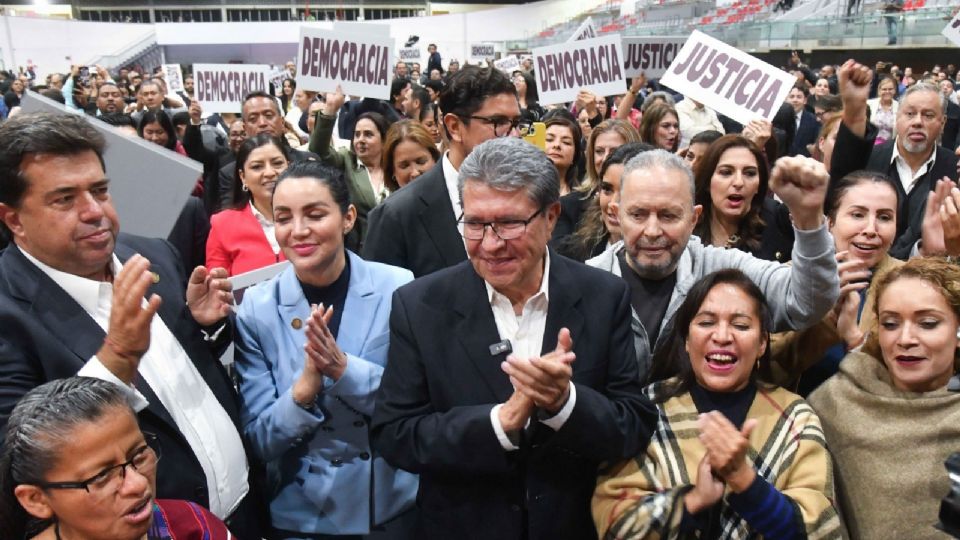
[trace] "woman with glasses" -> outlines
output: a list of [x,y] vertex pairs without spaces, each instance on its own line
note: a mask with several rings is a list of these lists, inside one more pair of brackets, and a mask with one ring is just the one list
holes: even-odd
[[155,499],[156,469],[160,455],[155,436],[142,433],[122,388],[110,382],[84,377],[72,377],[46,383],[27,393],[9,416],[0,463],[0,527],[4,538],[20,540],[25,538],[67,540],[91,539],[134,540],[210,539],[219,540],[233,538],[225,525],[207,510],[191,502]]

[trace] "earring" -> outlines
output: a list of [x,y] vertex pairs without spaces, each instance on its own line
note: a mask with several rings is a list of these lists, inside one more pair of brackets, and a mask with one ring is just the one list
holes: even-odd
[[957,332],[956,336],[957,334],[957,339],[960,340],[960,328],[959,326]]
[[[250,190],[246,184],[242,184],[242,191],[247,192]],[[957,331],[960,332],[960,330]]]

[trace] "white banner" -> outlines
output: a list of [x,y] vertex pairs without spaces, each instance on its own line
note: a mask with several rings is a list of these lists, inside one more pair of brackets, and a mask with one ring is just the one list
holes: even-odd
[[694,99],[742,124],[761,118],[772,120],[795,82],[795,77],[767,63],[696,30],[691,35],[660,82],[672,89]]
[[567,41],[570,42],[595,38],[598,34],[593,24],[592,17],[588,17],[577,29]]
[[499,70],[509,75],[514,71],[520,69],[520,60],[515,56],[511,55],[498,60],[494,61],[494,67]]
[[291,77],[290,72],[286,68],[282,68],[273,72],[268,75],[268,83],[274,85],[277,97],[282,94],[282,85],[283,81]]
[[399,54],[399,59],[405,62],[410,63],[417,62],[421,62],[422,57],[422,53],[419,47],[405,47],[400,49]]
[[180,64],[164,64],[162,68],[169,93],[183,92],[184,90],[182,70]]
[[684,37],[625,37],[623,41],[624,69],[625,77],[632,78],[639,76],[642,71],[649,80],[662,77],[679,52],[686,40]]
[[380,99],[390,99],[393,41],[388,34],[373,32],[358,34],[354,28],[347,32],[333,31],[301,26],[297,66],[297,85],[301,88],[322,92],[333,92],[339,84],[345,94]]
[[[106,171],[111,180],[109,189],[114,206],[118,214],[122,231],[140,236],[165,238],[173,228],[203,171],[202,164],[165,148],[135,136],[130,136],[111,126],[88,115],[87,120],[106,138],[106,146],[103,157]],[[25,92],[21,104],[24,113],[39,112],[74,113],[63,104],[56,102],[31,91]]]
[[195,95],[205,114],[217,112],[233,112],[238,114],[241,110],[244,97],[249,93],[257,91],[268,91],[268,74],[270,69],[268,65],[216,64],[196,64],[194,67]]
[[944,36],[956,45],[960,46],[960,12],[959,10],[954,18],[941,32]]
[[472,43],[470,46],[470,58],[475,61],[491,59],[496,55],[494,43]]
[[619,95],[625,92],[626,84],[623,69],[622,43],[619,34],[538,48],[532,51],[539,95],[541,104],[546,105],[574,101],[582,88],[601,96]]

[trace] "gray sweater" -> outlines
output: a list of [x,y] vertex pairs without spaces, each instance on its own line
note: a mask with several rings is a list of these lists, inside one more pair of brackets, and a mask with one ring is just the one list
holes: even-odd
[[[664,319],[657,343],[651,345],[646,331],[634,311],[632,319],[635,345],[640,365],[641,380],[648,374],[653,352],[672,330],[672,318],[693,285],[702,277],[712,272],[727,268],[739,269],[756,283],[767,299],[773,320],[771,332],[806,329],[820,321],[834,305],[839,295],[839,283],[833,238],[824,225],[813,231],[795,230],[792,264],[782,264],[756,258],[743,251],[703,245],[699,237],[691,236],[677,266],[677,280]],[[620,276],[621,272],[617,256],[624,248],[622,240],[585,264],[608,271]]]

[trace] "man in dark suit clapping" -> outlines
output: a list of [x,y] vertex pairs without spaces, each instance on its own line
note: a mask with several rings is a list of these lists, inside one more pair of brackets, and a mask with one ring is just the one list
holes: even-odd
[[395,292],[390,323],[390,347],[371,426],[373,447],[395,466],[420,474],[418,537],[425,539],[587,539],[597,537],[589,510],[599,463],[630,457],[645,448],[656,422],[655,408],[641,394],[637,361],[630,330],[630,295],[625,282],[608,273],[571,261],[546,248],[560,211],[558,171],[542,151],[520,139],[508,138],[488,141],[476,147],[460,167],[459,190],[464,212],[459,224],[471,259],[410,283]]

